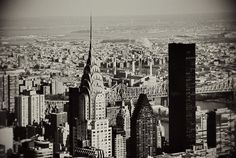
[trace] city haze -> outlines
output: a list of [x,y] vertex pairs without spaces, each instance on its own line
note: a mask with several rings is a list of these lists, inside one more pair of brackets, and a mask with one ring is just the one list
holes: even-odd
[[15,0],[10,0],[3,3],[3,16],[8,17],[37,17],[60,16],[88,16],[92,10],[94,16],[113,16],[136,15],[149,15],[172,14],[193,14],[212,13],[233,12],[234,10],[231,0],[166,0],[87,0],[39,0],[23,0],[19,1]]

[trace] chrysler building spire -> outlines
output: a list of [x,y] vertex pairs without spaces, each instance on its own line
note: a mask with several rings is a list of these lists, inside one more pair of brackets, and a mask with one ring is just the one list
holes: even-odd
[[90,42],[89,49],[89,53],[87,61],[88,66],[89,65],[91,65],[91,60],[92,54],[91,56],[92,50],[92,14],[90,14]]

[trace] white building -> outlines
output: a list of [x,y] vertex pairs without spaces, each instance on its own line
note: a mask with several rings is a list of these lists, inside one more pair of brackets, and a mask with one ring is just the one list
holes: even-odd
[[113,128],[109,127],[109,123],[108,119],[98,119],[100,120],[95,120],[90,123],[91,125],[91,131],[89,137],[88,135],[90,142],[91,140],[91,146],[96,148],[98,149],[102,149],[104,152],[105,157],[109,157],[112,156],[112,129]]
[[19,126],[25,126],[29,124],[33,124],[33,122],[37,122],[38,123],[43,119],[45,118],[45,96],[41,94],[36,94],[36,91],[30,91],[25,94],[17,97],[16,98],[16,110],[17,118]]
[[13,150],[13,128],[11,127],[3,127],[1,128],[0,126],[0,144],[4,145],[5,147],[5,153],[9,150]]
[[99,93],[96,95],[94,105],[96,106],[93,106],[94,108],[91,108],[91,112],[94,109],[94,117],[92,113],[92,118],[94,118],[96,119],[88,120],[87,129],[90,130],[88,137],[90,141],[92,147],[103,150],[104,151],[104,155],[105,157],[109,157],[112,156],[112,129],[113,128],[109,127],[109,121],[106,117],[106,116],[105,96],[104,91],[100,93]]
[[124,133],[120,132],[117,131],[114,137],[115,137],[114,140],[114,154],[115,158],[126,158],[126,138]]
[[55,95],[56,94],[61,94],[65,93],[65,85],[64,87],[63,82],[60,81],[55,79],[52,79],[51,84],[51,94]]
[[29,107],[28,102],[29,104],[29,97],[27,96],[21,95],[17,97],[16,98],[16,113],[17,117],[18,125],[24,127],[29,124]]
[[45,118],[45,99],[44,95],[40,94],[36,94],[36,92],[35,91],[31,91],[29,95],[29,124],[33,124],[33,122],[37,122],[38,123],[43,119]]

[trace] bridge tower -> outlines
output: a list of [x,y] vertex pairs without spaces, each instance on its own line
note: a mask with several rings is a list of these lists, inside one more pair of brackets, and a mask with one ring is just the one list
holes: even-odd
[[114,75],[118,74],[117,73],[116,60],[116,55],[114,55],[113,70],[114,68]]
[[139,74],[142,74],[142,55],[140,55],[139,58]]
[[135,75],[135,62],[134,55],[132,55],[132,74]]
[[153,74],[152,69],[153,64],[153,60],[152,57],[150,57],[149,62],[150,71],[148,72],[150,72],[150,76],[154,75]]

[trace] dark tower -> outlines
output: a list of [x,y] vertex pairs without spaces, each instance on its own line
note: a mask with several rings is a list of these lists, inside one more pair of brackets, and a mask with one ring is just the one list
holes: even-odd
[[156,148],[157,138],[156,129],[157,131],[156,124],[156,120],[154,116],[153,110],[150,104],[146,95],[144,94],[140,94],[138,101],[132,116],[131,119],[131,132],[130,153],[128,153],[129,157],[136,158],[147,158],[148,154],[150,156],[155,156],[156,154]]
[[212,112],[208,112],[207,115],[207,140],[208,148],[212,148],[216,147],[216,112],[214,111],[210,111]]
[[169,55],[169,136],[170,148],[171,152],[182,152],[192,147],[195,143],[196,136],[196,132],[195,125],[196,125],[195,114],[196,109],[195,102],[195,44],[180,44],[172,43],[168,45]]
[[69,107],[68,116],[69,132],[69,150],[70,154],[72,154],[73,156],[74,152],[75,142],[74,138],[75,136],[75,131],[74,133],[76,123],[75,122],[75,118],[79,117],[78,116],[79,101],[78,98],[79,92],[79,88],[70,88],[69,91]]

